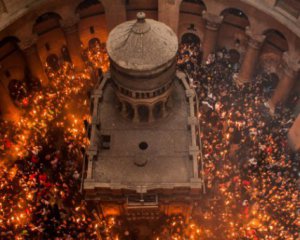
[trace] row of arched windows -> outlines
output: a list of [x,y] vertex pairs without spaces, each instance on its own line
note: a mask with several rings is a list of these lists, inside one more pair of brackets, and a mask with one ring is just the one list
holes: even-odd
[[[229,8],[223,10],[220,15],[224,16],[223,26],[231,27],[245,31],[246,26],[250,26],[250,22],[247,15],[242,10],[235,8]],[[43,34],[44,32],[60,26],[60,22],[62,19],[60,15],[54,12],[49,12],[38,17],[34,25],[33,32],[37,32],[39,34]],[[188,14],[201,17],[203,12],[207,8],[202,0],[183,0],[180,7],[180,22],[184,21],[185,15]],[[86,0],[80,3],[76,9],[76,13],[80,14],[80,18],[85,18],[91,16],[91,14],[104,14],[105,10],[100,0]],[[158,12],[158,1],[156,0],[146,1],[128,0],[126,7],[129,15],[133,12],[135,13],[133,17],[128,16],[128,20],[134,18],[137,11],[147,11]],[[267,43],[282,51],[288,51],[288,45],[286,39],[282,33],[274,29],[263,32],[267,37]],[[186,30],[197,33],[195,28],[196,22],[190,22],[189,26]],[[147,17],[158,19],[152,14],[148,14]],[[201,21],[200,18],[194,18],[194,21]],[[190,41],[190,39],[184,39],[184,41]],[[197,39],[193,39],[193,41],[197,41]]]
[[[130,103],[125,101],[123,105],[124,108],[125,106],[126,117],[131,120],[135,119],[134,118],[140,122],[148,122],[152,120],[156,120],[162,118],[166,112],[166,106],[164,106],[165,103],[161,101],[158,102],[153,105],[153,107],[151,107],[147,105],[141,104],[137,105],[136,110],[135,112],[135,109]],[[154,119],[150,119],[150,113],[153,118]],[[137,116],[134,115],[137,114]]]
[[[181,38],[182,42],[187,43],[192,42],[197,43],[201,43],[201,36],[200,29],[201,27],[203,32],[204,21],[202,17],[202,11],[207,9],[204,2],[200,0],[184,0],[181,5],[180,10],[180,16],[179,25],[185,25],[185,30],[179,29],[184,32],[184,30],[191,34],[187,35],[182,33]],[[234,41],[236,45],[239,45],[242,41],[246,39],[245,31],[247,26],[251,27],[250,22],[248,17],[242,10],[235,8],[226,8],[219,14],[224,17],[219,31],[223,38],[227,36],[224,36],[229,33],[229,38],[235,38]],[[288,42],[285,36],[279,31],[275,29],[268,29],[261,34],[266,35],[265,47],[270,51],[276,52],[279,54],[285,51],[288,51]],[[219,44],[224,40],[219,38]],[[185,19],[191,19],[190,23]]]

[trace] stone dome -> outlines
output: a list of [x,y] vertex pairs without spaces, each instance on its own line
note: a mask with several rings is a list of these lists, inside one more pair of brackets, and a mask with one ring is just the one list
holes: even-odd
[[117,26],[110,32],[107,43],[107,51],[113,63],[114,63],[119,67],[129,71],[139,72],[148,71],[157,71],[163,66],[171,64],[175,57],[178,49],[178,40],[176,34],[165,24],[154,20],[145,18],[145,13],[139,12],[137,15],[137,20],[127,21]]

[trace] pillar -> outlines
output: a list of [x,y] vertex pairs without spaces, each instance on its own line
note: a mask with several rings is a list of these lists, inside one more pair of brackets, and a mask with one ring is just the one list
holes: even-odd
[[218,34],[219,28],[223,20],[223,16],[214,15],[205,11],[203,11],[203,18],[204,18],[206,22],[205,26],[205,30],[202,48],[203,52],[202,64],[203,63],[205,63],[210,53],[214,52],[218,36]]
[[261,47],[265,39],[265,35],[257,35],[252,33],[248,27],[246,29],[246,33],[248,36],[248,44],[246,52],[237,78],[237,82],[238,84],[242,84],[250,81],[252,77],[260,52]]
[[180,11],[180,7],[182,0],[158,0],[158,21],[162,22],[169,26],[176,34],[177,35],[178,34],[179,18]]
[[37,47],[35,43],[35,38],[30,38],[32,39],[27,39],[20,43],[19,46],[22,51],[23,49],[23,52],[25,56],[26,62],[32,76],[40,80],[40,81],[43,87],[44,86],[48,85],[49,81],[47,76],[46,76],[44,68],[38,53]]
[[286,100],[289,94],[295,83],[296,78],[300,68],[300,64],[297,62],[300,60],[289,56],[287,52],[286,51],[283,55],[283,71],[278,84],[271,98],[268,102],[268,103],[271,113],[274,113],[277,104]]
[[155,121],[154,120],[153,111],[153,105],[150,105],[149,108],[149,117],[148,121],[151,122]]
[[67,44],[68,50],[73,64],[75,68],[75,70],[79,71],[79,72],[84,70],[85,66],[84,62],[81,56],[81,43],[79,35],[77,20],[75,19],[69,19],[64,22],[63,23],[63,27]]
[[133,118],[133,122],[139,122],[138,105],[137,107],[137,105],[133,105],[134,114]]
[[110,31],[116,26],[121,23],[125,22],[127,20],[126,13],[126,1],[124,0],[101,0],[101,2],[103,5],[105,9],[105,14],[108,30],[109,31]]
[[20,115],[20,111],[14,104],[10,96],[8,91],[1,82],[0,85],[0,107],[1,117],[6,120],[18,121]]

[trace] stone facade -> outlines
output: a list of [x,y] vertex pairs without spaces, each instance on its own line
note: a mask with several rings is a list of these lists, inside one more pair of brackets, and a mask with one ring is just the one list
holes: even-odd
[[178,41],[176,35],[168,26],[151,19],[146,19],[143,12],[137,14],[138,19],[120,24],[110,32],[107,44],[107,49],[111,62],[111,74],[122,110],[123,116],[131,119],[136,122],[151,122],[166,115],[167,104],[170,96],[173,85],[173,80],[175,76],[175,58],[178,46]]
[[[145,19],[144,13],[138,13],[138,20],[126,22],[116,27],[108,37],[108,53],[111,59],[111,68],[110,75],[106,75],[98,88],[94,90],[92,97],[92,126],[90,142],[90,146],[87,151],[88,158],[87,177],[84,181],[84,188],[87,200],[99,201],[106,216],[114,209],[115,214],[126,214],[130,218],[134,218],[136,211],[148,209],[153,215],[180,213],[189,216],[190,206],[201,197],[202,183],[198,173],[199,146],[196,133],[199,129],[195,107],[196,100],[194,91],[188,84],[184,73],[178,73],[175,78],[175,58],[177,50],[177,38],[170,28],[163,24],[153,20]],[[114,107],[119,101],[120,111]],[[140,44],[136,46],[137,38]],[[149,53],[150,58],[145,56]],[[165,43],[169,44],[167,48]]]

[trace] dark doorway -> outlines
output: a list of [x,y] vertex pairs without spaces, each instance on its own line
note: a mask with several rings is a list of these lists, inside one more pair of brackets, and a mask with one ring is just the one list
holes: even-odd
[[62,56],[64,61],[66,62],[70,62],[71,63],[72,62],[71,59],[68,48],[65,46],[64,45],[61,49]]
[[48,56],[46,60],[47,63],[50,68],[54,71],[58,71],[60,68],[58,56],[54,54],[52,54]]
[[237,63],[239,62],[240,58],[240,54],[237,50],[233,49],[230,49],[229,52],[230,58],[229,60],[232,64]]
[[181,41],[182,43],[187,44],[192,44],[192,43],[196,44],[200,44],[200,38],[196,35],[192,33],[186,33],[182,36]]
[[133,119],[134,115],[134,110],[131,105],[127,102],[125,102],[126,111],[127,115],[127,118],[132,119]]
[[158,119],[162,117],[163,115],[163,102],[159,102],[155,104],[153,110],[153,114],[154,118]]
[[138,105],[138,110],[139,118],[141,122],[147,122],[149,118],[149,109],[148,107],[144,105],[140,105],[139,107]]
[[110,148],[111,136],[109,135],[101,135],[101,141],[102,139],[101,144],[101,148],[107,150],[111,149]]
[[97,38],[93,38],[89,40],[88,45],[90,49],[96,49],[100,48],[101,44],[100,40]]

